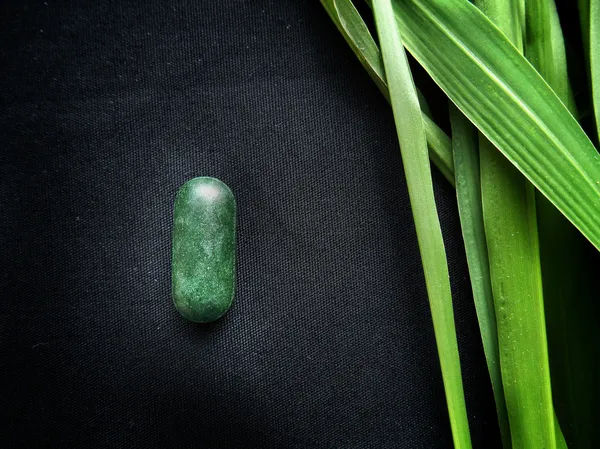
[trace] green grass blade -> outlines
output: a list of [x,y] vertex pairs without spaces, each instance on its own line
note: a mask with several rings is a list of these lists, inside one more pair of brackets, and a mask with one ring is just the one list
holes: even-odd
[[497,150],[485,137],[481,135],[480,142],[482,193],[485,228],[497,321],[502,377],[510,425],[512,444],[515,449],[555,449],[555,434],[543,305],[534,190],[528,182]]
[[[589,18],[590,0],[577,0],[581,29],[583,33],[587,35],[589,28]],[[584,45],[586,48],[589,43],[584,36]]]
[[450,109],[450,119],[452,130],[452,142],[454,158],[457,199],[462,232],[466,253],[473,295],[484,351],[494,395],[503,447],[507,449],[511,448],[510,430],[501,376],[497,329],[490,275],[487,246],[485,235],[481,197],[478,133],[476,129],[458,109],[451,104]]
[[521,36],[525,36],[526,17],[526,5],[528,0],[517,0],[518,18],[518,23],[520,27],[520,34]]
[[[488,244],[491,281],[496,311],[502,378],[510,425],[511,443],[515,449],[555,448],[554,416],[551,393],[542,290],[534,188],[485,136],[480,136],[481,189],[486,240]],[[514,44],[516,49],[522,50],[523,37],[522,6],[519,0],[475,1],[482,10]]]
[[550,86],[572,114],[576,116],[576,109],[573,94],[568,76],[565,45],[559,19],[554,0],[527,0],[526,19],[526,35],[525,56]]
[[[589,331],[584,317],[578,316],[584,302],[595,301],[589,289],[589,273],[590,267],[586,257],[586,242],[572,225],[542,196],[537,195],[538,221],[541,249],[542,274],[554,402],[556,412],[571,443],[578,449],[589,448],[589,425],[594,386],[588,381],[591,370],[589,354],[579,350]],[[526,54],[528,58],[569,109],[574,113],[575,105],[568,77],[564,41],[554,0],[528,0]],[[557,446],[566,445],[561,429],[556,427]]]
[[589,62],[589,45],[590,15],[589,17],[590,9],[590,0],[577,0],[580,21],[580,25],[582,34],[582,40],[584,49],[584,53],[586,58],[586,66]]
[[463,390],[458,349],[454,321],[449,277],[444,245],[435,202],[426,142],[425,131],[415,88],[392,10],[391,0],[375,0],[373,4],[375,20],[383,55],[383,59],[398,136],[408,189],[422,261],[440,362],[454,444],[455,449],[471,449],[469,429]]
[[[576,75],[579,75],[578,71],[583,69],[584,76],[580,76],[578,81],[587,83],[586,88],[579,87],[577,91],[578,107],[580,110],[580,119],[591,118],[592,122],[594,119],[594,114],[592,100],[591,72],[590,67],[590,0],[577,0],[577,6],[579,14],[579,22],[581,34],[584,61],[578,61],[578,64],[572,67]],[[585,95],[580,95],[585,91]],[[593,123],[590,123],[591,127],[593,127]]]
[[521,52],[524,35],[525,11],[525,0],[474,0],[473,2],[485,15],[493,24],[495,24],[514,46]]
[[593,105],[595,113],[596,126],[598,135],[598,140],[600,141],[600,0],[590,0],[590,15],[589,20],[590,32],[589,36],[590,52],[590,65]]
[[366,24],[355,7],[351,0],[321,0],[321,3],[361,63],[367,71],[377,86],[386,98],[389,99],[389,97],[383,64],[379,48],[372,36]]
[[422,115],[425,131],[429,148],[429,156],[431,160],[438,168],[449,182],[453,185],[455,185],[454,173],[454,164],[453,160],[451,139],[447,136],[445,132],[439,128],[427,115]]
[[564,105],[536,71],[507,39],[477,8],[465,0],[404,0],[395,2],[396,16],[406,46],[457,106],[494,144],[596,247],[600,249],[600,156],[589,139]]
[[[322,5],[367,72],[389,102],[389,95],[380,51],[363,19],[350,0],[321,0]],[[452,153],[450,139],[441,128],[437,126],[431,118],[422,94],[418,92],[429,150],[430,158],[450,183],[454,185]]]
[[573,449],[589,449],[597,447],[591,443],[599,419],[597,405],[599,389],[597,381],[599,377],[597,343],[600,339],[595,318],[594,304],[597,298],[597,274],[594,269],[597,265],[590,263],[589,252],[596,252],[588,243],[551,205],[539,203],[538,218],[540,237],[544,297],[550,360],[553,400],[556,412],[560,420],[562,429]]

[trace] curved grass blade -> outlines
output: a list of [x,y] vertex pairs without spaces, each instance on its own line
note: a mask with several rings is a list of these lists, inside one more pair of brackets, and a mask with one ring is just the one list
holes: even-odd
[[599,142],[600,140],[600,0],[590,0],[590,15],[589,20],[590,32],[589,36],[590,52],[590,65],[593,105],[595,113],[596,126]]
[[458,208],[476,312],[496,406],[503,447],[507,449],[511,448],[510,430],[502,382],[497,330],[490,275],[487,246],[485,235],[481,197],[479,152],[477,130],[457,108],[450,104],[450,119],[452,130],[452,140]]
[[[389,103],[389,97],[388,88],[386,83],[381,53],[366,24],[350,0],[321,0],[322,5],[359,60]],[[430,158],[450,183],[454,185],[453,165],[451,143],[449,138],[442,129],[438,127],[430,117],[424,98],[421,93],[417,90],[419,97],[428,145]]]
[[465,0],[404,0],[395,2],[396,18],[400,27],[405,45],[458,107],[494,144],[597,248],[600,248],[600,156],[577,122],[549,86],[499,30],[474,6]]
[[[510,427],[512,445],[516,449],[555,449],[555,434],[542,292],[535,196],[534,188],[485,136],[480,135],[481,188],[486,241],[488,242],[491,281],[496,311],[502,378]],[[519,0],[475,1],[487,16],[510,40],[518,50],[522,51],[523,35],[522,8]]]
[[[587,318],[581,315],[589,302],[595,300],[592,290],[593,268],[587,260],[587,243],[572,225],[538,192],[538,221],[541,249],[542,274],[554,402],[555,410],[571,443],[578,449],[590,448],[592,415],[594,397],[591,393],[597,389],[593,380],[595,358],[581,349],[587,346],[585,341],[590,331]],[[554,0],[528,0],[526,54],[528,58],[573,114],[575,114],[575,106],[568,76],[564,41]],[[556,425],[557,446],[566,445],[561,429]]]
[[392,9],[391,0],[375,0],[373,4],[375,20],[383,55],[383,59],[398,136],[408,189],[422,261],[445,391],[454,444],[455,449],[471,449],[471,444],[463,390],[458,349],[455,329],[448,269],[444,245],[436,208],[426,143],[426,138],[417,95]]

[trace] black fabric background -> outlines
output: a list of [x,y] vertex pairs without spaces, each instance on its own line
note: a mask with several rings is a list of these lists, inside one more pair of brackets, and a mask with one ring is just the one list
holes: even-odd
[[[0,15],[1,56],[0,163],[0,443],[3,448],[452,448],[452,443],[421,266],[391,112],[317,1],[36,1],[4,2]],[[177,188],[188,179],[203,175],[216,176],[230,185],[238,200],[238,280],[236,301],[226,317],[211,326],[185,322],[172,307],[170,296],[170,248],[172,204]],[[436,170],[434,180],[450,266],[471,430],[475,449],[499,447],[495,413],[470,292],[453,190]]]

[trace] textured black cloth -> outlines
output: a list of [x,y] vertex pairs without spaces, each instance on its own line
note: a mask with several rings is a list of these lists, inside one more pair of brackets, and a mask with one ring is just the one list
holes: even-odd
[[[422,270],[391,111],[316,0],[205,1],[16,1],[4,2],[0,14],[0,252],[0,446],[4,448],[452,448],[451,437]],[[236,194],[238,205],[238,277],[236,301],[225,318],[212,325],[194,325],[183,320],[172,306],[170,295],[170,246],[173,198],[180,184],[202,175],[222,178]],[[499,448],[495,411],[472,303],[453,188],[434,170],[437,199],[447,246],[474,448]]]

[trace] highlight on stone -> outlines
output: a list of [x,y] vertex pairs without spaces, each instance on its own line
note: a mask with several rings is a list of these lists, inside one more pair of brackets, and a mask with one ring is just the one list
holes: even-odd
[[178,191],[174,206],[174,222],[172,252],[172,293],[174,305],[183,317],[194,322],[205,323],[214,321],[223,316],[232,304],[235,287],[236,227],[236,207],[234,195],[227,185],[213,177],[199,177],[187,181]]

